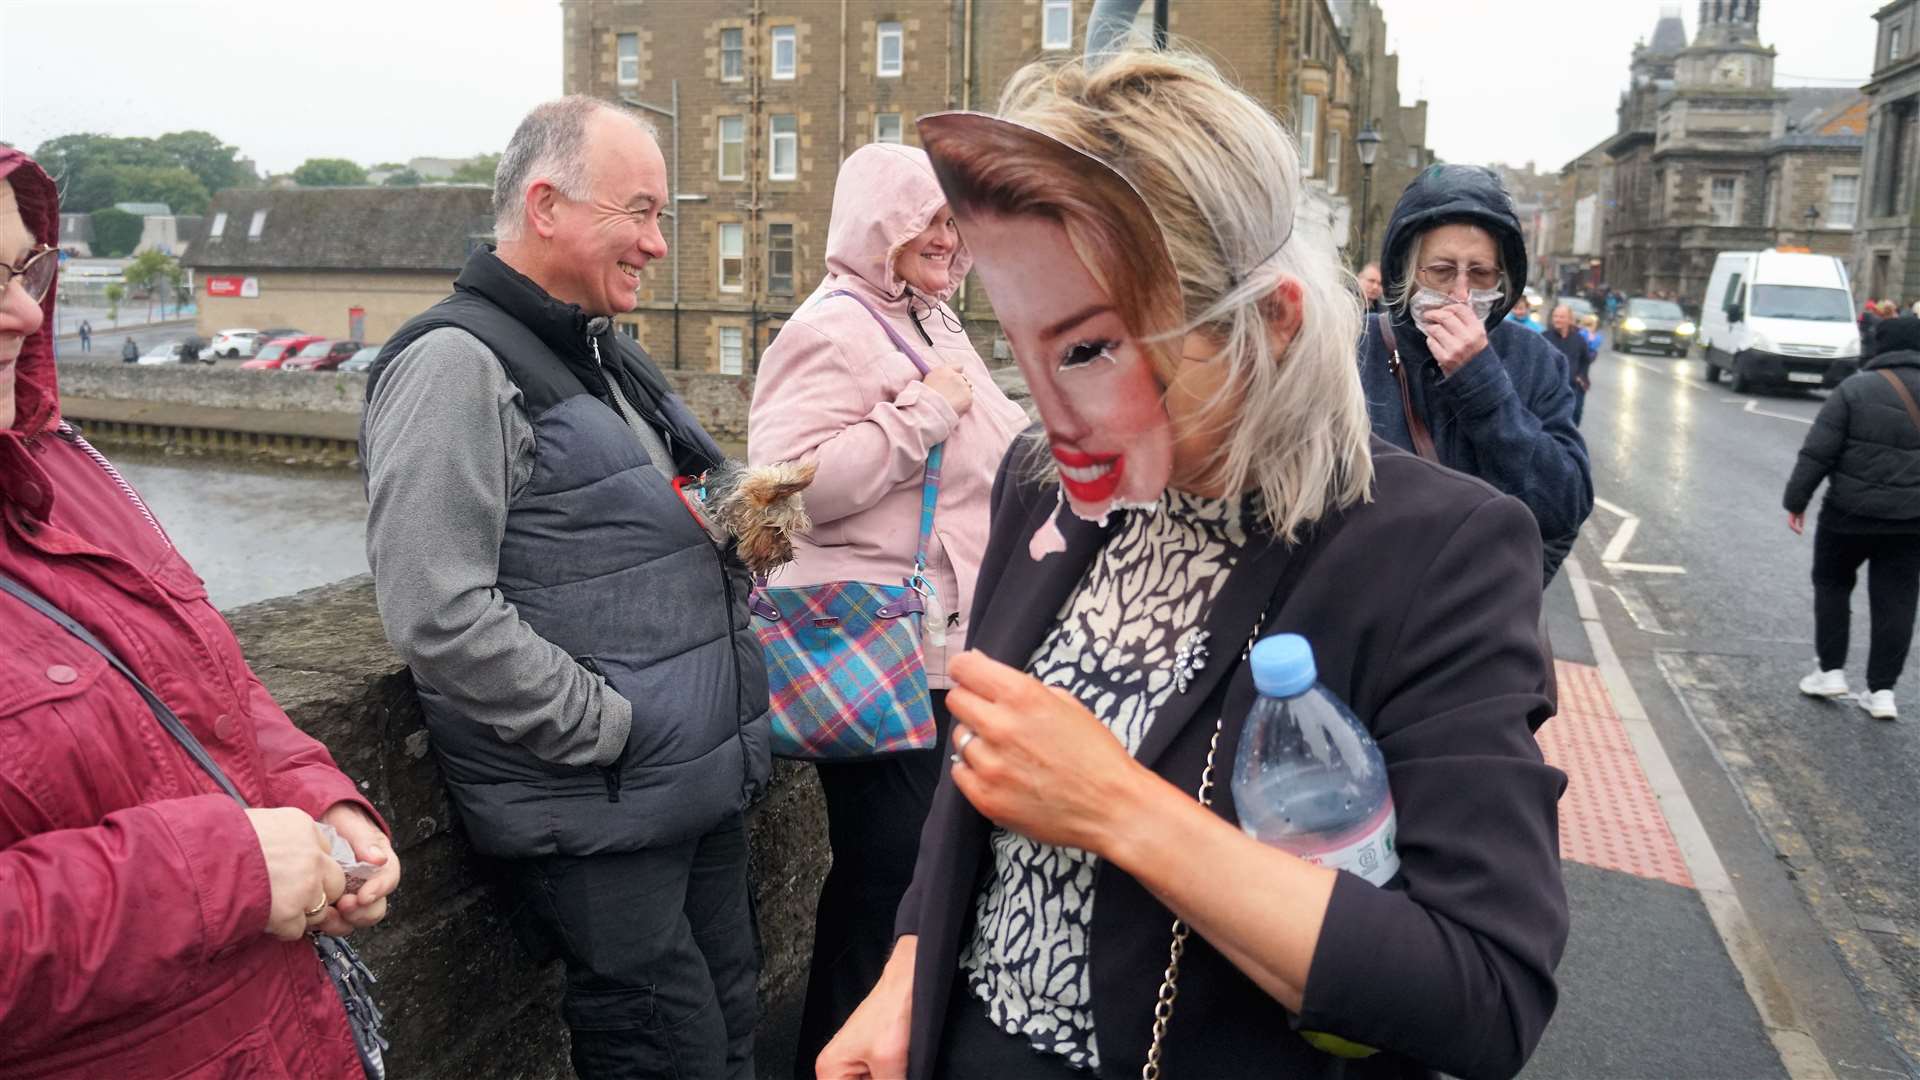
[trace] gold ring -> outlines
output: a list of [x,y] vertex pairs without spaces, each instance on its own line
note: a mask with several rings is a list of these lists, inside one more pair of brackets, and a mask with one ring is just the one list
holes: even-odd
[[328,902],[323,891],[322,895],[320,899],[313,908],[309,909],[304,912],[305,916],[310,919],[318,917],[323,913],[327,906]]

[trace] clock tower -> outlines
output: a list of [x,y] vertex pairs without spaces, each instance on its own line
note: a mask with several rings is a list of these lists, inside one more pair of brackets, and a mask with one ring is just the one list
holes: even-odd
[[1700,0],[1698,24],[1693,44],[1682,53],[1677,63],[1676,79],[1680,86],[1728,91],[1767,91],[1772,89],[1774,50],[1760,42],[1758,27],[1760,0]]

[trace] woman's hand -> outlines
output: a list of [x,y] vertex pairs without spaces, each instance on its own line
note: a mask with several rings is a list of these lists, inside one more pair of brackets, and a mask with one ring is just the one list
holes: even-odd
[[1108,729],[1070,694],[972,650],[950,660],[949,675],[954,684],[946,700],[955,720],[952,739],[956,760],[952,771],[956,786],[974,807],[997,824],[1043,843],[1070,846],[1105,855],[1119,823],[1123,824],[1147,774]]
[[401,864],[384,832],[362,809],[352,803],[342,802],[336,804],[324,813],[322,819],[348,841],[360,861],[377,865],[381,868],[355,892],[342,894],[329,910],[319,927],[323,932],[343,937],[356,929],[372,926],[384,918],[388,907],[386,898],[398,886],[401,875]]
[[1801,513],[1792,513],[1790,512],[1788,516],[1788,524],[1791,531],[1797,535],[1802,535],[1804,526],[1804,515]]
[[877,984],[815,1060],[818,1080],[889,1080],[907,1075],[913,981],[917,936],[907,935],[900,937]]
[[318,925],[344,890],[345,878],[312,818],[295,808],[246,809],[267,866],[271,898],[269,917],[265,931],[282,940],[295,940]]
[[1433,309],[1423,327],[1430,351],[1441,368],[1444,376],[1449,376],[1487,348],[1488,342],[1486,328],[1468,303],[1452,303]]
[[923,378],[925,385],[946,399],[957,415],[966,415],[973,401],[972,384],[966,375],[957,367],[940,367],[931,369]]

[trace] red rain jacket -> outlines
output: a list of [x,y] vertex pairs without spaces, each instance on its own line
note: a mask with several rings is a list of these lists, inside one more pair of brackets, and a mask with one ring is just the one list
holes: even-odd
[[[308,941],[281,942],[264,933],[271,901],[266,864],[247,818],[168,736],[133,687],[85,644],[11,597],[0,593],[0,1077],[24,1078],[357,1077],[361,1072],[340,1002]],[[46,325],[26,341],[17,365],[16,425],[0,432],[0,570],[63,608],[116,652],[191,728],[253,806],[296,806],[317,817],[342,800],[372,811],[321,744],[296,729],[248,667],[227,624],[208,602],[204,586],[125,483],[61,424],[51,340],[53,289],[44,304]],[[57,196],[45,172],[18,151],[0,148],[0,175],[12,183],[29,231],[47,242],[57,236]]]

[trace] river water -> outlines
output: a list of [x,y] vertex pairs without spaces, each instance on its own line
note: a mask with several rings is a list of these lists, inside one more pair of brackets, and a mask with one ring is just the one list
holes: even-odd
[[321,585],[368,571],[365,549],[366,502],[356,469],[321,470],[136,453],[121,449],[108,456],[145,499],[184,556],[206,582],[211,601],[223,610]]

